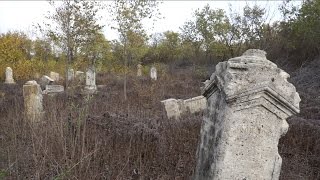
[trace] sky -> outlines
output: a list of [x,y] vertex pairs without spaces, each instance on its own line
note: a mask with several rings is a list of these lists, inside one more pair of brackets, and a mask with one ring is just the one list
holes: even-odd
[[[194,11],[199,8],[199,9],[203,8],[207,4],[209,4],[211,8],[221,8],[228,12],[230,3],[235,10],[240,12],[243,7],[247,4],[252,5],[257,4],[262,7],[266,7],[268,10],[268,19],[272,21],[279,20],[281,16],[278,8],[282,1],[235,1],[194,1],[173,1],[165,0],[159,6],[162,19],[158,19],[154,25],[147,21],[143,22],[149,34],[163,32],[168,30],[177,31],[179,32],[179,29],[186,21],[191,19]],[[0,0],[0,33],[5,33],[11,30],[23,30],[29,37],[34,38],[37,36],[32,25],[35,24],[45,22],[45,18],[44,17],[52,8],[47,1],[4,1]],[[105,24],[104,33],[107,39],[110,40],[117,39],[118,37],[117,31],[110,28],[110,15],[107,11],[102,13],[103,17],[101,23]],[[301,1],[295,1],[296,5]],[[105,3],[110,3],[110,1],[105,1]]]

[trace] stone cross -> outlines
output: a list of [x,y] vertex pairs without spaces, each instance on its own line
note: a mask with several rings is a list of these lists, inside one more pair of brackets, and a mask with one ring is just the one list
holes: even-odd
[[70,81],[74,80],[74,70],[72,69],[68,69],[67,74],[67,80]]
[[24,85],[23,86],[23,92],[24,102],[25,114],[28,120],[32,122],[37,122],[41,121],[42,118],[44,113],[43,111],[43,107],[42,100],[43,100],[42,91],[39,84],[38,85],[36,81],[29,81]]
[[294,86],[286,80],[290,76],[285,72],[277,67],[277,65],[266,59],[265,52],[261,50],[251,49],[245,52],[242,56],[230,59],[217,65],[216,70],[205,84],[203,94],[207,99],[208,106],[203,121],[200,134],[200,141],[197,152],[197,163],[194,176],[194,180],[233,179],[249,180],[258,179],[266,179],[275,180],[279,179],[282,161],[278,151],[278,146],[279,138],[287,133],[288,127],[286,119],[290,116],[299,112],[299,106],[300,98]]
[[150,76],[152,80],[157,80],[157,70],[153,65],[150,70]]
[[94,91],[93,92],[97,89],[96,82],[96,75],[95,68],[92,66],[93,67],[89,67],[86,73],[86,85],[85,89],[90,91]]
[[142,66],[143,65],[139,64],[137,66],[137,76],[142,76]]
[[6,74],[5,83],[8,84],[14,84],[15,82],[13,78],[13,73],[12,68],[8,67],[6,69],[5,76]]

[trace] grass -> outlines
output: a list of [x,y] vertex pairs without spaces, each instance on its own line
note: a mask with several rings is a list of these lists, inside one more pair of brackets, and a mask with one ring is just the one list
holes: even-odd
[[[147,179],[165,180],[191,179],[195,167],[196,155],[202,117],[202,113],[184,116],[178,121],[167,119],[159,101],[172,97],[184,99],[200,95],[201,82],[208,77],[209,73],[200,73],[195,69],[169,69],[165,74],[161,74],[158,81],[152,81],[148,78],[129,75],[128,80],[128,101],[123,100],[123,77],[112,74],[97,74],[97,84],[105,84],[98,94],[90,96],[83,95],[76,88],[72,91],[54,96],[45,96],[44,103],[46,114],[43,122],[35,125],[27,122],[24,117],[23,112],[22,82],[12,86],[0,84],[0,92],[5,94],[0,97],[0,179],[120,179],[142,180]],[[319,141],[320,137],[319,116],[317,102],[307,100],[316,98],[297,83],[298,92],[302,95],[301,114],[289,119],[290,128],[288,133],[280,141],[279,150],[283,160],[281,179],[319,179],[320,175],[320,145]]]

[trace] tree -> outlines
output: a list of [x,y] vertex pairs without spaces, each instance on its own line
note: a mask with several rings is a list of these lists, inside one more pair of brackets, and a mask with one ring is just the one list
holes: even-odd
[[148,18],[150,19],[156,15],[157,15],[157,9],[158,3],[154,0],[114,0],[111,6],[110,10],[112,13],[114,18],[112,19],[116,22],[116,26],[112,27],[118,30],[120,36],[120,40],[123,46],[123,50],[124,54],[123,55],[125,66],[124,94],[125,101],[127,98],[127,94],[126,90],[127,78],[126,80],[128,63],[132,58],[132,47],[135,43],[129,43],[136,37],[145,37],[145,31],[142,24],[142,20]]
[[[38,24],[38,28],[50,39],[62,50],[67,54],[67,63],[66,71],[70,63],[74,62],[77,58],[78,54],[81,54],[81,50],[85,49],[85,47],[94,42],[104,26],[98,24],[97,22],[100,17],[98,16],[98,12],[102,7],[99,3],[94,1],[76,0],[75,1],[69,0],[63,0],[62,2],[50,1],[48,2],[54,7],[55,11],[54,12],[46,16],[47,21],[42,25]],[[94,64],[95,60],[90,58],[91,63]]]

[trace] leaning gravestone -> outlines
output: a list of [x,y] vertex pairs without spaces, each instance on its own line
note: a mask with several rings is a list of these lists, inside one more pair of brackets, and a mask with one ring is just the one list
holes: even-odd
[[96,83],[96,74],[95,69],[92,65],[92,67],[89,67],[86,73],[86,83],[85,90],[89,92],[95,92],[97,88]]
[[152,80],[157,80],[157,70],[153,65],[150,70],[150,76]]
[[47,85],[50,85],[55,81],[49,77],[45,75],[41,77],[39,82],[41,89],[45,90],[43,89],[45,89]]
[[215,72],[210,78],[203,90],[203,94],[207,99],[208,106],[203,121],[200,134],[200,143],[197,152],[197,163],[194,178],[195,180],[232,179],[250,180],[263,179],[277,180],[279,178],[282,160],[278,152],[278,146],[279,138],[287,133],[288,127],[286,119],[294,114],[299,113],[299,106],[300,98],[294,86],[286,80],[290,76],[270,61],[266,59],[265,52],[260,50],[251,49],[246,51],[243,55],[218,64]]
[[13,78],[13,73],[12,68],[8,67],[6,69],[5,76],[6,74],[5,83],[8,84],[14,84],[15,82]]
[[40,122],[43,116],[43,108],[42,99],[43,101],[42,91],[39,84],[38,85],[36,81],[29,81],[24,85],[23,86],[23,92],[24,102],[25,114],[28,120],[32,122]]
[[50,78],[54,80],[55,81],[59,81],[60,77],[59,73],[53,72],[51,70],[50,74]]
[[137,76],[142,76],[142,66],[143,65],[139,64],[137,66]]

